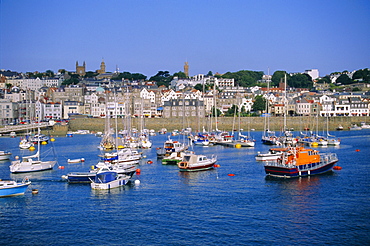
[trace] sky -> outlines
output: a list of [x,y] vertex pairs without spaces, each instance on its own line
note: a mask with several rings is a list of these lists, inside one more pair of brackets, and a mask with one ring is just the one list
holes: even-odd
[[351,71],[370,67],[370,0],[197,0],[15,0],[0,0],[0,69],[22,72],[28,72],[52,70],[56,72],[60,69],[75,71],[76,60],[81,65],[85,60],[87,72],[100,69],[100,63],[104,59],[107,72],[114,72],[118,66],[119,72],[141,73],[149,77],[153,76],[159,71],[168,71],[172,74],[184,70],[184,63],[188,61],[190,77],[198,74],[235,72],[242,70],[262,71],[266,74],[272,74],[276,71],[301,72],[310,69],[318,69],[321,77],[334,72]]

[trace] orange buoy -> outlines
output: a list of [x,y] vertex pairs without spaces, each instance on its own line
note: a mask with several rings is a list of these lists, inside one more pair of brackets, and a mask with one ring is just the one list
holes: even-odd
[[146,162],[149,164],[152,164],[154,162],[150,160]]
[[220,165],[218,164],[214,164],[214,167],[220,167]]
[[343,168],[339,166],[334,166],[333,169],[336,170],[341,170]]
[[136,169],[136,174],[140,174],[141,172],[141,170],[140,169]]
[[60,169],[64,169],[66,167],[62,166],[57,167]]
[[235,174],[228,174],[228,176],[235,176]]
[[359,152],[360,152],[360,149],[357,149],[354,151]]

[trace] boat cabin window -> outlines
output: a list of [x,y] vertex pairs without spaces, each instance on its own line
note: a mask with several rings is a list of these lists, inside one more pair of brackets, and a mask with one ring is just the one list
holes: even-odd
[[190,160],[191,156],[185,156],[184,159],[185,162],[188,162]]

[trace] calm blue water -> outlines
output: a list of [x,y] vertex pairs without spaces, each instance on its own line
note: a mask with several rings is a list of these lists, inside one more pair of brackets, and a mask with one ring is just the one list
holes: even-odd
[[[253,159],[257,151],[266,151],[270,147],[257,143],[255,148],[226,148],[221,146],[205,147],[193,147],[197,153],[217,154],[221,167],[214,170],[192,173],[180,173],[176,166],[162,165],[156,158],[156,147],[162,146],[167,136],[162,135],[153,137],[153,149],[143,150],[147,157],[140,165],[141,175],[132,177],[141,181],[140,185],[132,185],[104,192],[91,190],[90,185],[78,184],[68,184],[60,179],[61,175],[74,171],[85,171],[97,162],[99,151],[97,147],[101,139],[91,135],[76,135],[72,138],[57,137],[54,145],[59,164],[66,168],[29,174],[32,184],[24,196],[0,198],[0,245],[220,245],[306,245],[310,244],[351,245],[362,245],[370,243],[370,180],[370,130],[334,132],[342,141],[342,146],[336,147],[318,148],[324,152],[337,152],[339,159],[338,165],[344,169],[329,174],[307,178],[288,180],[265,179],[264,166]],[[30,154],[28,150],[18,150],[19,139],[0,138],[0,150],[12,150],[13,156]],[[8,166],[10,161],[0,163],[0,178],[22,179],[23,174],[10,174]],[[85,158],[86,162],[82,164],[67,164],[67,159]],[[262,132],[253,132],[254,137],[259,140]],[[39,194],[33,195],[30,189],[39,189]],[[147,160],[153,160],[153,164],[147,164]],[[48,144],[44,149],[52,145]],[[228,176],[231,172],[234,176]]]

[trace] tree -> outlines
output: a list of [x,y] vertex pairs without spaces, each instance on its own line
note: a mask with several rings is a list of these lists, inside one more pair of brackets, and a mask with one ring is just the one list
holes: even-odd
[[173,77],[178,77],[180,79],[186,79],[187,77],[185,73],[181,71],[178,72],[173,74]]
[[366,69],[357,70],[353,75],[352,79],[355,80],[361,80],[365,83],[370,83],[370,73],[369,69],[366,68]]
[[347,74],[342,74],[337,78],[336,83],[338,84],[347,85],[352,83],[352,81],[348,76]]
[[91,71],[89,71],[85,73],[84,78],[92,78],[98,75],[99,74]]
[[69,85],[73,84],[74,85],[79,83],[79,78],[78,80],[79,75],[78,74],[74,74],[70,73],[69,72],[70,78],[63,81],[62,84],[63,85]]
[[209,71],[206,76],[213,76],[213,75],[212,71]]
[[275,71],[272,77],[271,81],[271,83],[272,81],[271,86],[279,86],[279,83],[282,82],[283,82],[285,75],[287,76],[287,80],[288,80],[290,76],[289,75],[286,71]]
[[218,118],[221,114],[221,112],[217,107],[215,111],[215,107],[213,105],[211,112],[211,116],[214,117],[215,117],[216,113]]
[[329,84],[331,83],[330,76],[328,76],[328,75],[324,77],[319,79],[317,82],[317,83],[324,84],[324,83]]
[[158,86],[165,85],[167,87],[168,87],[170,82],[171,82],[172,78],[168,71],[160,71],[154,76],[150,77],[150,79],[148,80],[155,81],[156,81]]
[[236,85],[238,85],[244,87],[252,86],[258,83],[257,82],[257,81],[262,79],[263,73],[264,72],[258,72],[246,70],[241,70],[237,72],[228,72],[221,76],[223,78],[234,79]]
[[234,116],[235,114],[238,115],[238,110],[239,110],[237,105],[232,105],[232,107],[231,107],[226,111],[225,116]]
[[288,81],[288,85],[295,88],[307,88],[311,89],[313,86],[313,84],[311,76],[307,74],[296,74],[292,76],[291,76]]
[[203,85],[202,84],[198,84],[194,86],[194,90],[195,89],[199,91],[203,91]]
[[261,96],[257,96],[256,95],[255,100],[252,107],[254,111],[261,111],[265,110],[266,104],[266,99]]
[[51,70],[46,70],[45,74],[49,77],[54,77],[54,72]]

